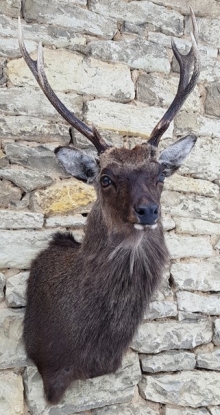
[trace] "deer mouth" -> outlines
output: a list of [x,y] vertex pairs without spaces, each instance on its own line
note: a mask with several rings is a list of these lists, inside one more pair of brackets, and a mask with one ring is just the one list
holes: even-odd
[[153,230],[157,228],[157,223],[151,224],[153,225],[147,225],[149,224],[144,225],[137,223],[136,224],[135,222],[134,227],[137,230],[144,231],[148,229],[152,229]]

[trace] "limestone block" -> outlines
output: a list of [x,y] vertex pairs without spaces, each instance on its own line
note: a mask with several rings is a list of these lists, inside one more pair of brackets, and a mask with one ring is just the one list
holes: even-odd
[[24,405],[23,391],[23,387],[22,376],[14,373],[11,371],[0,371],[0,399],[1,403],[0,410],[0,415],[23,415]]
[[0,12],[1,14],[5,14],[12,17],[17,18],[19,14],[21,3],[21,1],[19,0],[8,0],[0,3]]
[[171,301],[151,301],[144,315],[144,319],[151,320],[160,318],[171,317],[177,316],[177,304]]
[[13,367],[19,368],[23,367],[27,364],[27,360],[22,339],[23,324],[23,319],[24,315],[23,311],[19,310],[13,311],[9,309],[0,309],[0,334],[1,338],[0,347],[0,369],[15,368]]
[[167,350],[176,349],[191,349],[201,344],[208,343],[212,338],[212,329],[211,322],[207,319],[204,319],[196,321],[182,321],[180,322],[172,320],[163,322],[147,322],[141,325],[132,343],[132,348],[140,353],[156,353]]
[[208,237],[196,237],[179,235],[171,234],[167,234],[165,237],[166,242],[170,255],[171,259],[181,258],[194,257],[198,258],[211,257],[213,254],[213,249]]
[[[77,7],[74,5],[70,4],[68,0],[57,0],[52,3],[48,1],[44,3],[44,7],[42,8],[41,0],[29,0],[28,3],[25,3],[23,11],[25,20],[28,22],[36,21],[40,23],[52,24],[66,28],[70,28],[76,32],[80,33],[84,33],[111,39],[117,31],[117,21],[114,19],[105,17],[96,13],[91,12],[86,9]],[[54,10],[59,10],[59,12],[54,13]],[[77,4],[80,2],[76,1],[73,3]],[[82,0],[79,1],[82,3]]]
[[216,371],[220,371],[220,349],[218,348],[219,349],[214,349],[213,351],[206,353],[198,353],[197,356],[197,367]]
[[[218,34],[219,32],[219,22],[218,18],[214,18],[214,16],[210,17],[212,18],[198,18],[199,32],[199,37],[201,41],[205,43],[215,47],[220,48],[220,43]],[[187,21],[185,30],[188,32],[189,21]]]
[[158,72],[166,74],[170,73],[170,63],[165,48],[159,45],[152,43],[141,37],[137,37],[133,39],[120,40],[120,42],[110,41],[112,40],[104,41],[91,41],[86,48],[87,53],[97,59],[101,59],[105,61],[122,62],[133,68],[146,70],[148,72]]
[[211,415],[220,415],[220,406],[216,407],[218,406],[214,407],[211,407],[209,408]]
[[[103,97],[122,102],[127,102],[135,97],[134,86],[131,78],[130,71],[125,65],[119,64],[113,64],[102,62],[92,58],[83,58],[83,56],[63,49],[56,50],[44,48],[44,58],[47,65],[48,79],[50,84],[55,90],[64,91],[75,91],[81,94],[87,94],[94,95],[98,97]],[[28,67],[22,58],[10,61],[8,65],[8,75],[13,85],[18,86],[28,85],[35,86],[36,82]],[[33,101],[32,108],[35,103]]]
[[220,239],[215,246],[216,249],[220,250]]
[[[3,57],[7,58],[8,57],[12,58],[16,58],[20,57],[20,54],[18,46],[18,42],[16,38],[9,38],[1,37],[0,35],[0,56]],[[30,41],[32,40],[27,40],[26,45],[30,53],[36,50],[37,46],[36,42]]]
[[[119,103],[115,103],[100,99],[87,102],[87,107],[86,118],[88,122],[102,128],[119,132],[141,136],[149,138],[150,134],[157,123],[164,113],[164,109],[153,107],[149,107],[143,104],[133,105],[132,104],[128,105]],[[173,124],[172,122],[166,134],[172,136],[173,128]]]
[[42,230],[37,231],[31,230],[0,230],[0,268],[10,268],[25,269],[29,268],[31,262],[40,251],[46,248],[51,237],[55,230]]
[[138,402],[126,404],[113,405],[104,407],[100,409],[96,409],[91,412],[92,415],[144,415],[159,415],[159,411],[155,410],[148,406],[148,404],[142,400],[139,400]]
[[122,1],[122,0],[110,2],[106,0],[96,1],[98,0],[92,0],[89,5],[90,10],[95,12],[106,16],[110,16],[120,20],[132,23],[136,25],[143,25],[147,23],[164,32],[173,35],[181,36],[183,32],[183,18],[180,14],[173,10],[163,7],[159,7],[147,1],[143,1],[139,2],[135,1],[127,2]]
[[180,407],[171,407],[167,405],[166,406],[164,415],[208,415],[211,413],[205,408],[193,409],[190,407],[186,408]]
[[206,93],[205,108],[205,112],[208,114],[213,115],[219,117],[220,115],[219,103],[220,93],[220,83],[218,82],[216,82],[206,87],[207,95]]
[[6,280],[5,282],[5,277],[3,273],[0,272],[0,303],[4,298],[4,292],[5,284]]
[[165,231],[171,230],[175,228],[175,223],[171,216],[167,214],[163,214],[162,216],[162,220],[163,228]]
[[36,228],[34,229],[42,228],[43,226],[44,219],[43,215],[39,213],[11,211],[12,210],[1,210],[0,208],[0,229],[13,229]]
[[213,340],[215,345],[220,345],[220,319],[216,319],[214,323],[214,336]]
[[[144,102],[151,106],[164,107],[169,107],[175,96],[178,88],[179,76],[177,76],[170,78],[166,77],[162,77],[157,74],[151,74],[142,74],[138,77],[137,84],[137,100]],[[183,108],[188,111],[199,111],[201,106],[200,102],[199,93],[198,87],[197,86],[189,97],[184,103]]]
[[0,181],[0,207],[2,208],[6,208],[11,204],[13,204],[17,202],[21,199],[22,195],[22,193],[20,189],[14,186],[9,182],[5,181]]
[[168,213],[172,215],[172,217],[178,217],[198,219],[206,220],[211,222],[215,222],[219,223],[220,219],[220,204],[218,198],[214,199],[214,198],[200,196],[198,195],[183,195],[177,192],[164,191],[161,198],[164,212]]
[[177,297],[178,310],[179,309],[184,311],[193,312],[198,312],[203,313],[207,315],[219,315],[220,313],[220,295],[214,294],[205,295],[201,295],[193,293],[191,293],[187,291],[181,291],[176,293]]
[[53,152],[49,150],[43,145],[35,147],[30,147],[26,145],[22,145],[17,143],[9,143],[5,145],[4,150],[11,164],[18,164],[36,171],[42,173],[46,174],[59,175],[63,177],[67,176],[62,166],[58,162]]
[[[196,16],[206,17],[208,16],[213,17],[217,17],[218,19],[220,12],[220,7],[219,3],[214,0],[209,0],[209,2],[203,2],[202,4],[200,0],[192,0],[191,2],[191,6],[193,9]],[[188,0],[152,0],[153,3],[167,7],[169,7],[173,8],[181,13],[185,15],[189,15],[189,5]]]
[[35,192],[32,197],[32,206],[35,211],[39,211],[43,212],[46,216],[64,214],[82,213],[86,213],[90,210],[92,202],[94,202],[96,198],[96,194],[94,188],[90,185],[88,185],[76,179],[72,178],[69,180],[65,180],[56,183],[44,190],[40,190]]
[[[198,114],[196,116],[192,113],[186,113],[185,111],[181,111],[175,119],[175,133],[179,136],[183,136],[189,134],[194,134],[202,137],[206,136],[214,138],[220,138],[220,120],[208,118]],[[187,119],[187,124],[186,122]]]
[[172,264],[171,269],[171,274],[177,289],[186,290],[197,290],[206,292],[213,291],[220,292],[220,281],[219,277],[220,273],[220,260],[217,258],[213,258],[209,260],[202,261],[198,263],[194,262],[184,263],[178,263]]
[[196,363],[196,361],[194,353],[187,352],[181,351],[172,351],[170,352],[166,352],[151,356],[146,356],[142,355],[140,361],[141,359],[141,366],[143,371],[151,373],[162,372],[169,372],[187,370],[194,370]]
[[58,415],[68,415],[76,412],[80,412],[94,408],[98,408],[118,403],[125,403],[131,401],[134,394],[135,387],[140,379],[140,369],[138,357],[135,353],[128,352],[123,360],[122,366],[115,374],[102,376],[87,380],[87,381],[75,381],[66,393],[62,401],[55,407],[48,406],[43,396],[42,380],[34,367],[28,367],[25,374],[25,388],[28,404],[31,411],[36,415],[47,415],[52,414],[51,410]]
[[24,271],[26,272],[21,272],[7,279],[5,296],[6,302],[8,307],[24,307],[26,304],[26,288],[28,276],[29,276],[29,272]]
[[23,190],[23,191],[28,192],[32,191],[37,188],[41,188],[47,186],[48,186],[53,183],[53,179],[49,176],[36,172],[29,170],[22,170],[17,168],[5,169],[7,168],[3,169],[0,169],[0,178],[2,178],[10,181]]
[[194,193],[199,195],[208,196],[214,197],[219,195],[219,186],[208,181],[207,180],[195,179],[188,177],[181,176],[177,174],[170,178],[170,180],[166,180],[165,183],[165,190],[173,190],[179,192],[190,193]]
[[219,405],[220,401],[219,389],[220,373],[207,371],[183,371],[176,374],[165,374],[148,376],[144,376],[139,385],[141,393],[141,395],[147,399],[165,404],[169,404],[185,406],[190,406],[194,408],[209,405]]
[[179,233],[187,233],[193,235],[201,234],[212,235],[220,235],[220,224],[199,219],[185,218],[174,218],[174,221],[176,225],[176,231]]
[[86,221],[86,217],[81,216],[83,215],[77,214],[79,215],[59,215],[50,217],[46,219],[46,225],[45,223],[46,228],[52,228],[62,226],[60,227],[75,228],[81,228],[85,226]]

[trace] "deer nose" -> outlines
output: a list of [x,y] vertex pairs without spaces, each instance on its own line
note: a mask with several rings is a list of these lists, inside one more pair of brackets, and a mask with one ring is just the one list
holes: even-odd
[[150,204],[152,205],[143,206],[141,205],[137,206],[134,208],[135,212],[140,224],[144,225],[149,224],[147,225],[151,225],[155,223],[159,216],[159,205],[157,204]]

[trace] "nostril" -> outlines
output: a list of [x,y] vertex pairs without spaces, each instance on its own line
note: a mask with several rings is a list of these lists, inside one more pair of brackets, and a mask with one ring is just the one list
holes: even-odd
[[135,208],[136,213],[140,216],[144,216],[146,212],[146,209],[142,207],[139,207]]
[[158,215],[159,211],[158,207],[159,209],[159,206],[158,205],[154,205],[152,208],[153,213],[154,215]]

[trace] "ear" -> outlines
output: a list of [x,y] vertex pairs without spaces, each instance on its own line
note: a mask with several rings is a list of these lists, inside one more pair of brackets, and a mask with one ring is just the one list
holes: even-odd
[[66,171],[76,178],[85,182],[92,183],[98,171],[98,163],[94,157],[88,155],[82,151],[74,148],[68,147],[57,147],[54,151],[57,158],[60,162]]
[[190,135],[183,138],[182,138],[164,150],[160,155],[159,160],[158,160],[160,164],[164,166],[163,174],[167,177],[173,174],[182,164],[185,159],[191,151],[195,144],[197,139],[197,137],[193,135]]

